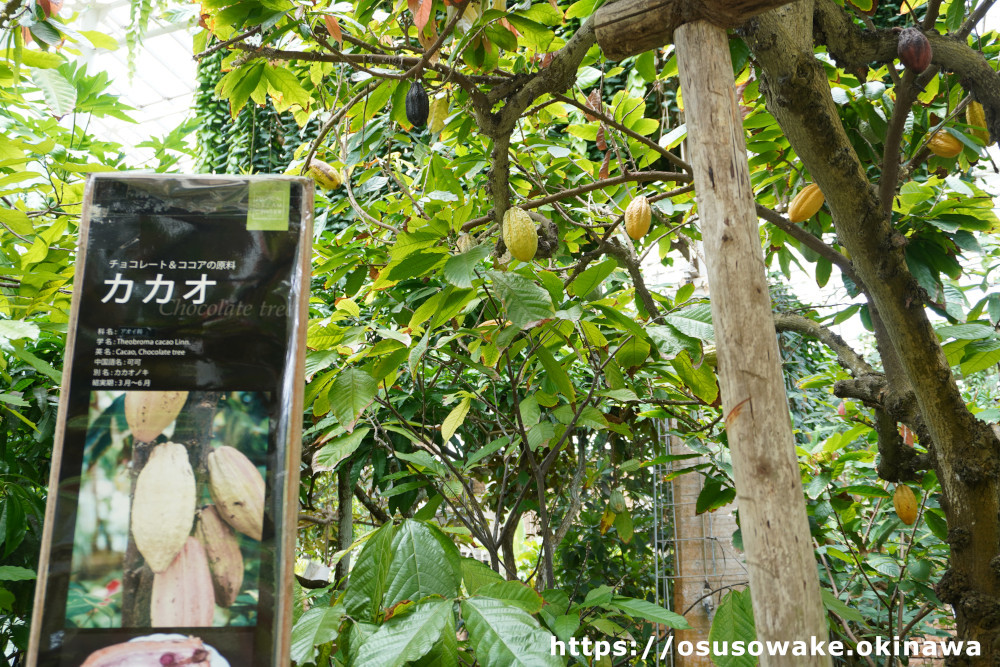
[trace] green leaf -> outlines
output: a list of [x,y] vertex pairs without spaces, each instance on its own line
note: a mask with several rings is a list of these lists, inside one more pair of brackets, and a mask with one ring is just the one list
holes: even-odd
[[453,542],[438,529],[428,524],[407,519],[398,529],[392,544],[392,559],[388,573],[388,584],[385,597],[385,607],[388,608],[404,600],[417,600],[432,595],[440,595],[447,598],[458,597],[461,573],[460,556]]
[[0,320],[0,339],[4,339],[8,341],[26,338],[32,340],[37,340],[40,332],[38,326],[33,323],[20,320]]
[[867,620],[864,615],[855,609],[849,606],[834,596],[831,592],[824,588],[820,590],[825,608],[847,621],[851,621],[856,622],[862,625],[867,625]]
[[548,292],[533,282],[516,273],[489,272],[497,294],[503,303],[509,319],[519,329],[530,329],[543,321],[554,318],[555,310]]
[[341,606],[317,606],[306,611],[296,622],[292,630],[290,655],[292,660],[300,664],[312,661],[315,653],[315,646],[333,641],[336,636],[344,610]]
[[110,36],[102,32],[90,30],[83,30],[78,33],[83,36],[96,48],[112,51],[117,49],[119,45],[117,40]]
[[579,274],[574,281],[569,284],[568,289],[572,295],[580,297],[585,297],[605,280],[617,267],[617,261],[610,259],[587,269]]
[[341,462],[355,452],[371,429],[366,427],[336,438],[330,441],[314,454],[312,462],[312,471],[317,472],[330,471],[335,469]]
[[504,582],[503,577],[488,566],[472,558],[466,557],[461,557],[461,568],[463,581],[465,588],[469,595],[476,595],[477,591],[483,587],[493,583]]
[[60,66],[67,61],[60,53],[30,49],[25,49],[21,51],[21,63],[29,67],[47,69],[55,68]]
[[683,351],[671,360],[671,365],[684,383],[696,396],[707,404],[713,403],[718,396],[718,386],[713,368],[708,363],[702,363],[698,368],[694,368],[687,351]]
[[619,537],[625,544],[629,544],[632,538],[634,529],[630,512],[626,510],[625,512],[617,513],[615,517],[614,524]]
[[710,512],[727,505],[733,501],[735,497],[735,490],[730,487],[723,487],[720,480],[713,478],[708,478],[699,494],[696,504],[696,513],[701,514],[705,512]]
[[392,546],[396,528],[390,521],[374,532],[365,544],[351,571],[343,601],[348,615],[358,619],[371,621],[375,620],[381,605],[388,582],[388,574],[393,552]]
[[714,341],[714,331],[711,321],[711,312],[709,304],[699,304],[665,316],[664,320],[675,327],[683,334],[705,341]]
[[461,609],[469,635],[469,640],[479,662],[490,667],[562,667],[563,661],[550,653],[551,635],[540,627],[536,619],[520,608],[500,600],[490,598],[472,597],[462,602]]
[[439,640],[446,625],[447,617],[452,614],[452,601],[434,599],[417,603],[407,614],[395,616],[384,623],[362,645],[356,659],[351,663],[357,667],[401,667],[407,663],[421,658],[430,651]]
[[992,327],[979,324],[961,324],[959,325],[938,327],[936,330],[941,339],[952,338],[963,340],[974,340],[988,338],[996,338],[997,334]]
[[0,566],[0,581],[21,581],[35,579],[37,575],[35,571],[28,568],[13,566]]
[[445,263],[443,271],[445,279],[454,286],[461,288],[472,288],[472,281],[475,277],[475,271],[489,254],[491,249],[488,245],[482,244],[464,253],[449,257]]
[[310,98],[309,93],[304,89],[296,76],[290,71],[282,67],[275,67],[267,65],[264,71],[265,78],[273,93],[279,94],[288,102],[305,108],[309,106]]
[[[709,641],[718,642],[727,642],[729,646],[736,641],[742,641],[745,646],[756,639],[756,633],[753,615],[750,590],[746,589],[742,591],[732,591],[726,594],[718,608],[709,633]],[[713,657],[714,662],[721,667],[754,667],[757,663],[757,658],[750,655],[740,656],[721,655]]]
[[675,629],[686,629],[690,627],[686,619],[681,615],[668,610],[663,607],[645,600],[623,596],[612,596],[611,601],[601,605],[606,609],[620,611],[633,618],[645,620],[654,623],[662,624]]
[[463,423],[470,409],[471,401],[470,397],[465,397],[447,416],[444,420],[441,427],[442,435],[442,441],[447,444],[458,429]]
[[575,404],[576,398],[574,387],[567,371],[557,361],[549,350],[543,346],[539,346],[536,350],[536,356],[544,368],[548,378],[556,387],[560,393],[571,403]]
[[543,603],[542,597],[530,587],[519,581],[500,581],[487,584],[477,589],[475,595],[479,597],[485,597],[503,600],[531,614],[536,614],[541,610]]
[[331,408],[341,425],[348,433],[352,432],[358,418],[373,401],[378,388],[377,383],[369,374],[357,369],[347,369],[339,374],[330,389],[330,402]]
[[48,106],[53,116],[60,118],[72,112],[76,106],[77,98],[77,91],[72,82],[67,79],[61,72],[53,69],[43,69],[34,71],[31,78],[41,91]]

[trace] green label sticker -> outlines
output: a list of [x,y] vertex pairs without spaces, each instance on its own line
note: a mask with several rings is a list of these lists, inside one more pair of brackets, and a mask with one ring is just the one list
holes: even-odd
[[287,231],[289,227],[290,181],[284,180],[256,180],[249,183],[249,209],[247,221],[247,231]]

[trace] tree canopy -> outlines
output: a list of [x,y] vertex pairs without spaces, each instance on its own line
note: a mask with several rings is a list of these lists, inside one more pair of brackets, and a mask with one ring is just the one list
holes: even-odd
[[[663,424],[711,463],[687,471],[707,478],[698,510],[713,511],[733,498],[733,477],[720,402],[710,298],[696,272],[704,264],[676,52],[669,44],[615,62],[597,45],[593,17],[600,0],[526,2],[205,0],[193,54],[199,61],[196,149],[185,148],[182,131],[155,143],[160,170],[175,170],[181,153],[204,171],[308,173],[318,181],[306,386],[300,555],[337,565],[336,583],[301,601],[292,657],[298,664],[563,664],[549,653],[549,638],[647,636],[653,623],[682,627],[682,618],[651,604],[651,470],[670,459],[656,437]],[[775,284],[803,271],[820,286],[841,285],[864,303],[817,311],[776,287],[773,295],[808,515],[831,633],[847,641],[938,633],[955,618],[958,638],[982,641],[982,665],[997,657],[1000,620],[1000,457],[997,366],[1000,361],[999,220],[981,178],[993,166],[985,148],[1000,136],[1000,37],[979,27],[992,2],[798,0],[737,25],[729,39],[762,247]],[[9,47],[0,63],[0,225],[0,340],[3,346],[3,514],[0,610],[8,612],[7,637],[21,647],[41,513],[73,271],[75,233],[85,172],[126,167],[116,145],[86,133],[86,116],[130,112],[105,93],[106,79],[75,64],[75,45],[101,37],[77,31],[46,2],[14,2],[0,17]],[[501,229],[512,206],[523,210],[537,228],[537,250],[531,262],[511,258]],[[931,64],[920,73],[898,61],[902,28],[917,28],[927,39]],[[719,637],[752,634],[743,597],[733,595],[717,631]],[[651,206],[652,229],[635,240],[623,229],[626,207],[641,194]],[[897,484],[915,489],[920,515],[911,528],[901,523],[890,502]],[[853,318],[873,333],[873,349],[855,349],[829,329]],[[803,220],[791,213],[797,196],[815,183],[823,205]],[[664,283],[665,269],[692,266],[693,277]],[[524,540],[525,517],[537,517],[537,539]]]

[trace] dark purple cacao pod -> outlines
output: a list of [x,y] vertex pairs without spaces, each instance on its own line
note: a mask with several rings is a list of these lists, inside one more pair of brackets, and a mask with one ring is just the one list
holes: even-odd
[[405,106],[407,119],[416,127],[421,127],[426,125],[429,112],[429,100],[425,90],[421,82],[416,80],[411,86],[405,98]]
[[922,72],[930,65],[932,57],[932,48],[926,36],[916,28],[910,27],[902,30],[898,38],[897,53],[900,60],[905,66],[913,70],[918,74]]

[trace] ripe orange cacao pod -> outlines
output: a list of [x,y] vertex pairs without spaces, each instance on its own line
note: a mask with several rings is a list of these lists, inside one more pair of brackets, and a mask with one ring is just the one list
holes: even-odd
[[932,57],[932,48],[926,36],[918,28],[910,27],[900,31],[897,44],[897,54],[901,62],[907,67],[913,70],[918,74],[922,72],[930,65]]
[[156,627],[191,627],[212,625],[215,607],[215,601],[211,575],[206,555],[201,543],[195,537],[189,537],[180,552],[167,569],[154,575],[150,607],[151,626]]
[[220,446],[207,456],[207,462],[209,473],[209,490],[220,516],[236,530],[256,540],[260,540],[262,536],[265,489],[265,482],[255,465],[241,451],[229,446]]
[[916,521],[918,510],[918,506],[916,498],[912,490],[906,484],[897,484],[893,497],[893,502],[895,510],[900,520],[907,525],[911,525]]
[[151,442],[163,432],[177,417],[187,400],[188,392],[184,391],[127,391],[125,395],[124,409],[126,419],[134,440],[145,442]]
[[130,525],[136,547],[154,572],[163,572],[181,550],[191,531],[196,505],[196,487],[194,474],[189,462],[187,449],[181,444],[167,442],[155,446],[150,453],[148,460],[136,479],[131,508]]
[[625,229],[628,235],[634,240],[641,239],[649,230],[651,223],[651,207],[646,197],[640,194],[631,201],[625,211],[624,218]]
[[511,207],[503,214],[503,237],[505,244],[513,257],[524,262],[531,262],[537,251],[538,239],[536,226],[526,211],[517,207]]
[[966,121],[971,127],[971,133],[983,141],[987,146],[990,142],[990,134],[986,127],[986,121],[984,107],[978,102],[972,101],[966,108]]
[[955,157],[961,153],[963,149],[963,144],[951,134],[943,130],[939,130],[932,135],[927,144],[929,149],[936,155],[943,158],[951,158]]
[[234,602],[242,586],[244,574],[244,563],[235,532],[220,516],[214,505],[206,505],[199,510],[195,528],[195,534],[205,550],[212,576],[216,604],[223,607],[228,607]]
[[210,654],[200,638],[191,637],[169,639],[132,641],[107,646],[92,653],[80,667],[120,667],[174,665],[185,665],[189,667],[208,667],[210,663]]
[[788,212],[789,220],[794,223],[802,222],[810,218],[818,212],[825,201],[825,197],[817,184],[813,183],[806,186],[794,197],[789,207]]

